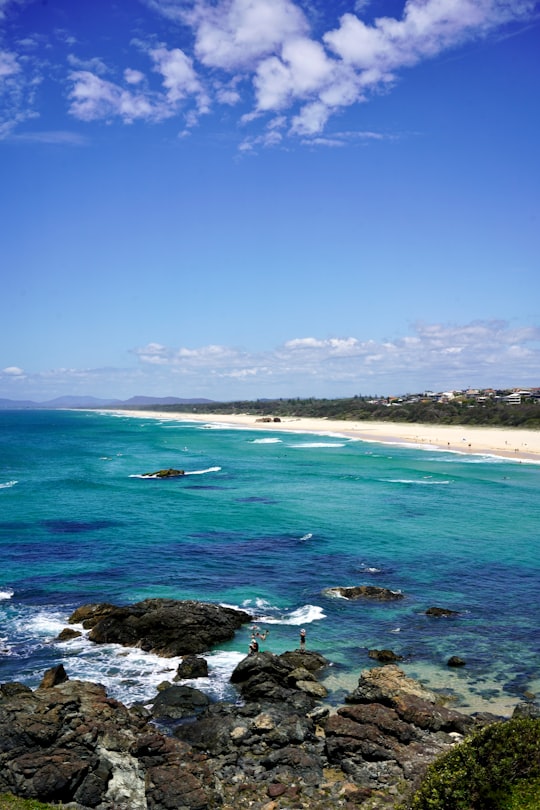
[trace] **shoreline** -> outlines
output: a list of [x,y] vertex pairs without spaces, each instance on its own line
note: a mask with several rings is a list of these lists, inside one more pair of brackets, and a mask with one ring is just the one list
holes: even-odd
[[418,423],[348,421],[300,417],[281,418],[279,422],[268,422],[256,421],[261,418],[246,414],[209,414],[182,412],[145,411],[125,409],[119,409],[105,412],[133,417],[158,419],[162,420],[213,423],[235,427],[276,432],[289,432],[341,436],[372,443],[410,445],[418,448],[442,450],[466,454],[495,456],[520,462],[540,463],[540,431],[511,428],[482,426],[430,425]]

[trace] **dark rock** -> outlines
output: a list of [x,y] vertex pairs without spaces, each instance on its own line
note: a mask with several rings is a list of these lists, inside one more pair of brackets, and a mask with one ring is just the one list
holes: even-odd
[[324,591],[324,594],[328,596],[339,596],[347,599],[354,600],[364,598],[382,601],[392,601],[404,598],[404,594],[399,591],[394,591],[387,588],[368,585],[363,585],[359,586],[353,586],[345,587],[341,586],[329,588]]
[[62,664],[60,664],[47,670],[43,677],[39,688],[44,689],[55,687],[56,685],[61,684],[67,681],[68,677]]
[[185,656],[182,661],[178,666],[176,675],[174,680],[180,680],[193,679],[201,677],[208,677],[208,664],[205,658],[194,656]]
[[390,650],[385,649],[381,650],[372,649],[368,653],[369,657],[378,661],[382,663],[394,663],[403,660],[403,656],[397,654]]
[[0,694],[1,698],[8,698],[12,697],[16,695],[25,694],[31,694],[32,690],[27,686],[18,682],[10,682],[6,683],[0,684]]
[[180,741],[162,735],[139,715],[107,696],[104,688],[98,685],[68,680],[49,689],[25,690],[3,688],[0,704],[0,793],[10,792],[23,797],[64,804],[75,802],[82,808],[98,808],[102,810],[132,810],[136,808],[204,810],[218,802],[217,782],[205,760]]
[[458,656],[453,655],[455,656],[452,656],[448,659],[447,664],[450,667],[460,667],[465,666],[466,662],[461,658]]
[[56,640],[61,642],[70,640],[74,638],[82,636],[82,632],[69,628],[64,628],[58,635]]
[[430,616],[439,617],[445,617],[459,615],[459,612],[454,610],[438,607],[430,607],[425,611],[426,615]]
[[75,611],[69,619],[70,623],[82,622],[84,627],[91,628],[89,639],[97,643],[117,643],[126,646],[138,646],[144,650],[168,657],[202,653],[216,644],[232,639],[236,630],[251,619],[250,615],[242,611],[217,605],[189,600],[181,601],[166,599],[148,599],[129,606],[119,607],[108,604],[87,605]]
[[[302,705],[306,712],[313,708],[316,700],[326,696],[326,689],[313,678],[309,667],[313,670],[321,668],[325,659],[318,654],[305,652],[296,654],[288,652],[278,656],[270,652],[264,652],[248,656],[239,663],[231,675],[231,682],[238,686],[243,697],[249,701],[289,701],[297,708]],[[308,666],[298,666],[304,663]]]
[[155,472],[143,474],[141,477],[146,478],[172,478],[181,476],[185,475],[185,472],[186,471],[172,468],[162,469]]
[[209,705],[210,701],[207,695],[196,689],[186,686],[172,686],[161,691],[152,703],[152,715],[157,718],[166,718],[177,719],[191,717],[199,713]]

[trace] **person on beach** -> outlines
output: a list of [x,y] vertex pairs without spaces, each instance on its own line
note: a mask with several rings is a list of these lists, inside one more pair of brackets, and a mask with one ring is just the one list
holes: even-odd
[[303,652],[305,651],[306,639],[306,633],[305,629],[301,629],[300,634],[300,651]]

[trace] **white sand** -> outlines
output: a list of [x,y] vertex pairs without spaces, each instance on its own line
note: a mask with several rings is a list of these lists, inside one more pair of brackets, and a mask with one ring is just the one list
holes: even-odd
[[285,417],[279,422],[262,422],[252,415],[213,414],[125,410],[118,410],[119,414],[168,420],[226,424],[253,429],[339,435],[372,442],[413,444],[417,446],[432,447],[465,453],[487,454],[520,460],[540,462],[540,430],[533,430],[498,427],[476,427],[449,425],[443,426],[412,423],[343,421],[326,419]]

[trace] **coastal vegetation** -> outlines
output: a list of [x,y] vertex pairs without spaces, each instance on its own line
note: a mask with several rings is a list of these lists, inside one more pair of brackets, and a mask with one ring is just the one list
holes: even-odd
[[[322,418],[349,421],[365,421],[484,426],[536,429],[540,429],[540,401],[532,398],[517,404],[510,404],[503,400],[491,398],[481,402],[474,398],[457,397],[447,402],[435,401],[428,399],[395,400],[356,396],[342,399],[293,398],[287,399],[264,399],[252,401],[216,402],[193,405],[189,408],[193,413],[248,414],[257,417],[272,416],[282,418]],[[186,411],[186,406],[171,405],[149,406],[143,409],[173,413]]]
[[517,717],[506,722],[489,725],[435,761],[429,768],[421,786],[409,806],[410,810],[536,810],[540,805],[540,718]]
[[2,794],[0,797],[0,810],[58,810],[59,805],[55,805],[45,804],[34,799],[25,799],[17,797],[11,794]]

